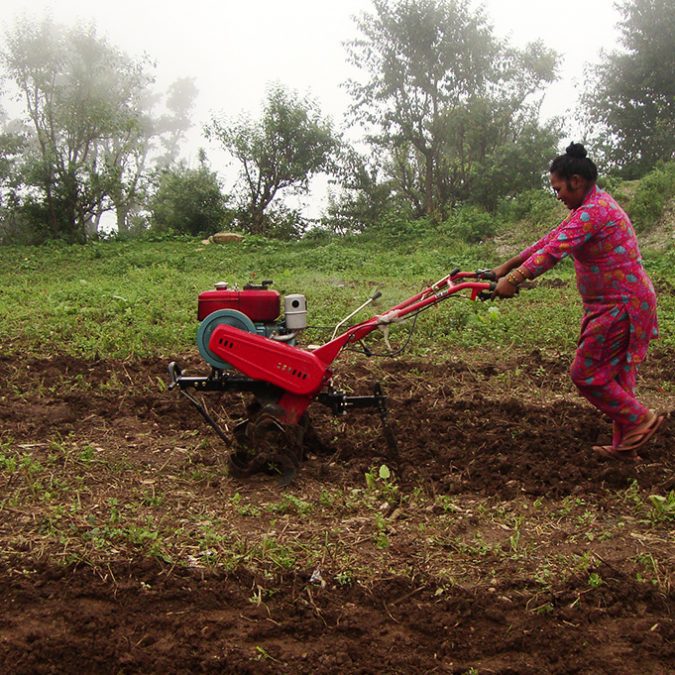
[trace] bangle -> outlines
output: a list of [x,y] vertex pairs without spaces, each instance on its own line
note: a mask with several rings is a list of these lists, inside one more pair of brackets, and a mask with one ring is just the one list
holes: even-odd
[[509,272],[505,277],[508,283],[517,288],[518,287],[520,282],[514,277],[513,272]]
[[512,273],[517,274],[521,277],[521,283],[527,279],[527,278],[524,273],[518,268],[516,269],[512,270]]

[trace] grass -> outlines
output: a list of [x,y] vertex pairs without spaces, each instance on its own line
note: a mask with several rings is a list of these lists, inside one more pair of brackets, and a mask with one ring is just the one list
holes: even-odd
[[340,587],[373,584],[381,575],[431,580],[437,589],[481,585],[498,587],[502,584],[528,589],[533,613],[545,612],[557,588],[574,584],[583,603],[586,594],[613,583],[605,562],[615,542],[630,535],[642,542],[643,552],[620,564],[638,584],[647,584],[666,594],[670,590],[668,529],[674,495],[648,495],[635,484],[624,490],[608,491],[602,500],[570,496],[560,499],[518,497],[510,501],[473,495],[435,495],[422,485],[403,491],[388,467],[379,464],[368,471],[361,486],[305,485],[283,493],[271,491],[267,500],[258,490],[241,491],[220,462],[208,470],[219,487],[205,489],[204,477],[192,474],[179,459],[146,479],[138,479],[149,472],[141,459],[126,458],[128,469],[120,473],[120,459],[115,454],[72,439],[57,439],[27,448],[7,439],[0,448],[0,522],[1,560],[25,556],[102,566],[118,561],[149,557],[179,567],[257,573],[264,581],[259,593],[274,592],[276,575],[319,572],[323,579]]
[[[299,292],[307,294],[312,326],[329,328],[378,288],[383,292],[380,308],[395,304],[456,266],[468,269],[493,265],[501,258],[490,244],[470,246],[427,235],[419,240],[382,241],[355,237],[342,240],[283,242],[254,239],[241,245],[205,246],[196,240],[181,241],[93,243],[85,246],[5,247],[0,262],[0,310],[3,316],[0,335],[6,353],[23,352],[42,354],[55,350],[89,358],[129,358],[154,355],[167,357],[193,349],[197,326],[196,303],[198,292],[211,288],[220,278],[241,285],[253,279],[272,278],[280,292]],[[419,354],[468,347],[519,347],[569,351],[574,347],[581,310],[570,263],[563,263],[514,301],[494,303],[470,303],[463,299],[452,299],[420,317],[412,350]],[[659,296],[662,338],[654,349],[666,350],[675,347],[675,294],[665,292]],[[647,267],[659,286],[672,288],[675,249],[646,255]],[[330,331],[318,328],[307,332],[307,342],[325,339]],[[402,340],[406,329],[399,329]]]

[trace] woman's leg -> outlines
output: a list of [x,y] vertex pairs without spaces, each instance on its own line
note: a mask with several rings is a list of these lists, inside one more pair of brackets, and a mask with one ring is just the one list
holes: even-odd
[[593,405],[613,420],[613,447],[620,445],[626,434],[646,423],[654,415],[635,397],[635,389],[637,370],[634,363],[629,362],[627,350],[630,333],[630,321],[625,317],[620,317],[609,325],[604,335],[605,348],[600,356],[596,353],[592,354],[585,350],[582,342],[570,369],[572,379],[582,395]]
[[571,377],[581,394],[594,406],[613,420],[615,424],[615,433],[614,444],[619,444],[627,431],[637,427],[651,416],[650,410],[638,400],[632,390],[624,387],[617,376],[617,369],[628,365],[625,361],[614,364],[612,360],[608,361],[601,360],[586,356],[579,349],[570,370]]

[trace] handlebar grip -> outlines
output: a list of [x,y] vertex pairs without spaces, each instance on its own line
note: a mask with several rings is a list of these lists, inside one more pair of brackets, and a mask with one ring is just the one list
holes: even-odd
[[493,281],[493,282],[497,280],[494,272],[490,269],[480,269],[476,270],[476,275],[478,278]]
[[382,292],[378,290],[371,296],[371,300],[374,301],[378,299],[382,296]]
[[483,301],[494,299],[494,292],[496,288],[497,284],[495,281],[492,281],[489,286],[489,290],[485,290],[478,294],[478,298]]

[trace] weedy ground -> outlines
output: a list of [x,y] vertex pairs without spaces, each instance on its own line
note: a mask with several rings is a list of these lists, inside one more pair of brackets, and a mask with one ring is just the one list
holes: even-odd
[[[10,249],[0,264],[4,385],[0,400],[0,577],[6,610],[0,614],[0,662],[19,672],[363,672],[539,673],[544,672],[666,672],[675,657],[672,606],[675,432],[672,421],[644,451],[644,461],[636,466],[603,462],[589,451],[593,443],[607,440],[610,426],[576,395],[565,373],[575,345],[579,308],[570,267],[563,267],[508,303],[447,302],[420,318],[409,352],[389,361],[348,353],[335,364],[337,386],[362,394],[380,380],[390,398],[390,416],[398,441],[398,455],[387,448],[379,418],[362,412],[338,419],[314,405],[310,415],[320,443],[311,444],[297,480],[284,491],[266,474],[239,481],[228,475],[227,448],[176,393],[167,391],[166,361],[176,358],[192,372],[205,372],[194,347],[196,294],[222,277],[243,284],[251,278],[273,278],[284,292],[306,292],[314,327],[306,338],[313,342],[377,285],[392,304],[456,265],[469,269],[494,263],[494,249],[444,246],[425,248],[414,241],[388,246],[342,242],[283,244],[253,240],[242,249],[204,247],[194,242],[114,243],[51,250]],[[669,413],[675,408],[673,253],[668,249],[645,257],[660,292],[662,333],[641,373],[641,395],[650,406]],[[228,430],[246,413],[244,395],[209,398],[209,406]]]

